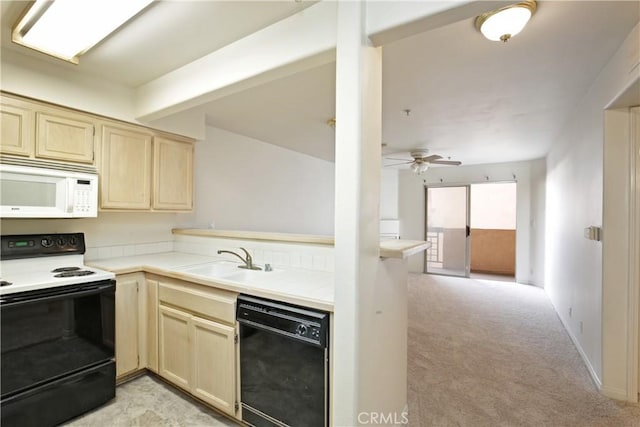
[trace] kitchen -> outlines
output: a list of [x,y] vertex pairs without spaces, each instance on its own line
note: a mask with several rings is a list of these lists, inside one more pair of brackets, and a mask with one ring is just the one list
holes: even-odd
[[[56,220],[46,221],[20,219],[3,221],[3,230],[7,231],[11,234],[27,233],[31,235],[40,232],[44,234],[50,234],[54,232],[78,231],[78,227],[82,231],[86,233],[88,241],[99,242],[90,244],[93,248],[97,248],[97,253],[91,254],[91,250],[88,251],[87,256],[89,260],[92,258],[96,259],[103,258],[105,252],[109,252],[106,258],[112,257],[116,254],[121,251],[123,255],[130,255],[133,248],[134,253],[142,253],[146,250],[152,252],[161,252],[166,251],[167,242],[173,242],[173,236],[170,231],[180,225],[179,221],[184,221],[178,215],[165,213],[161,212],[163,208],[158,205],[154,205],[152,209],[161,211],[147,214],[142,213],[136,215],[145,215],[143,218],[139,218],[134,214],[129,214],[117,211],[125,208],[120,207],[113,208],[114,212],[105,211],[100,213],[97,219]],[[129,137],[130,133],[124,134],[124,132],[132,132],[136,130],[143,134],[157,132],[152,130],[148,133],[148,128],[144,129],[137,128],[132,130],[129,126],[122,126],[122,123],[116,123],[112,121],[113,118],[118,119],[129,110],[123,109],[113,114],[109,110],[109,105],[105,108],[96,109],[72,102],[67,97],[67,102],[56,102],[56,104],[66,107],[72,106],[81,110],[101,113],[99,117],[94,117],[89,121],[96,120],[95,133],[99,139],[110,138],[113,143],[113,147],[117,147],[118,141],[122,138]],[[62,108],[63,114],[56,105],[44,104],[34,100],[41,99],[41,97],[33,96],[34,99],[14,99],[14,101],[19,101],[29,105],[25,109],[33,112],[37,119],[41,119],[45,117],[58,117],[62,115],[66,118],[76,115],[77,111],[72,111]],[[386,410],[386,405],[393,405],[393,410],[399,412],[404,410],[406,390],[404,374],[397,375],[393,375],[393,369],[390,369],[388,373],[394,376],[388,384],[393,384],[393,387],[398,389],[398,393],[391,387],[388,388],[388,393],[393,394],[392,399],[385,399],[384,405],[377,407],[382,410]],[[347,375],[339,375],[338,378],[343,378],[348,384],[342,388],[337,380],[332,383],[336,391],[332,397],[338,404],[332,406],[333,411],[337,410],[341,401],[348,404],[344,399],[340,399],[340,393],[348,393],[349,388],[358,387],[355,381],[348,380],[353,374]],[[133,187],[141,181],[132,180],[118,183],[118,181],[108,181],[103,174],[101,181],[102,200],[104,203],[105,190],[104,185],[109,184],[114,184],[115,188],[111,185],[109,189],[113,194],[117,196],[118,194],[117,190],[126,191],[128,185]],[[349,348],[357,345],[357,341],[349,339],[347,334],[343,339],[347,339],[348,345],[342,346],[335,342],[333,361],[338,361],[340,357],[340,352],[344,352],[346,357],[351,358],[356,354]],[[169,140],[175,143],[175,139],[180,139],[179,143],[185,143],[180,136],[176,138],[176,132],[175,131],[170,134],[164,132],[152,135],[153,141],[153,149],[160,149],[157,141]],[[32,80],[27,85],[32,88],[26,91],[14,86],[5,79],[3,82],[3,88],[9,92],[16,93],[23,95],[35,94],[32,90],[38,85]],[[396,350],[380,352],[388,357],[390,352],[392,358],[400,356],[401,362],[396,366],[401,370],[406,361],[406,355],[402,345],[398,345]],[[79,95],[78,99],[90,100],[92,94],[79,89],[83,82],[64,84],[64,78],[61,85],[76,88],[71,90]],[[95,152],[96,155],[91,157],[95,158],[100,166],[107,164],[105,154],[105,146],[101,145]],[[20,78],[27,76],[22,73],[13,74],[9,71],[12,66],[10,60],[3,63],[3,77],[10,75]],[[51,68],[53,72],[45,74],[55,79],[60,66],[51,64],[48,64],[44,67]],[[384,264],[391,264],[391,269],[395,269],[402,273],[402,261],[394,264],[395,259],[392,259]],[[239,251],[239,246],[246,246],[250,247],[250,243],[243,242],[242,245],[235,245],[231,242],[231,246],[225,246],[224,249],[229,250]],[[340,369],[350,369],[348,363],[335,363],[334,366],[336,373]],[[327,177],[329,171],[332,167],[325,162],[318,162]],[[113,96],[107,99],[124,104],[129,99],[126,97],[120,98]],[[392,314],[399,315],[402,319],[402,311],[398,311],[394,314],[390,309],[388,314],[386,310],[377,317],[385,317]],[[162,175],[157,175],[152,178],[153,173],[150,169],[145,172],[152,172],[145,176],[147,180],[157,179],[162,180]],[[377,238],[377,219],[374,224],[376,224],[374,235],[370,236],[371,243],[375,242],[376,246],[378,245]],[[144,141],[139,145],[145,147],[145,151],[140,153],[143,159],[146,154],[148,146],[143,135],[140,139]],[[343,322],[353,323],[348,319],[348,314],[345,319],[336,319],[334,325],[339,325]],[[320,268],[331,268],[331,261],[322,263]],[[8,51],[3,53],[3,60],[16,53]],[[332,216],[332,202],[323,212],[329,212],[329,217]],[[306,266],[306,257],[301,256],[300,261],[301,266]],[[114,197],[106,201],[110,203],[115,201],[116,204],[111,206],[117,206],[118,198]],[[35,59],[27,55],[24,59],[27,63]],[[114,156],[113,162],[126,160]],[[110,170],[115,172],[118,167],[119,163],[114,163],[114,168]],[[183,193],[178,192],[177,196],[188,195],[188,190]],[[375,251],[376,255],[372,260],[377,263],[377,255],[378,251],[376,247]],[[317,262],[319,256],[312,256],[312,262]],[[268,260],[256,258],[256,262],[260,261],[261,264]],[[325,234],[330,234],[326,227],[326,219],[324,219],[325,229]],[[76,116],[79,122],[87,121],[86,117],[83,119]],[[222,319],[228,325],[229,319],[227,316]],[[274,269],[278,269],[277,258],[274,263]],[[148,163],[142,162],[140,169],[144,171],[144,165]],[[158,186],[163,184],[153,181],[153,186]],[[384,393],[375,398],[380,399],[384,398]],[[347,411],[351,412],[355,406],[350,406]],[[342,260],[346,261],[354,255],[350,255]],[[21,244],[22,240],[14,242],[15,245]],[[207,223],[207,227],[212,220],[210,216]],[[335,340],[339,339],[339,334],[332,338]],[[64,97],[71,95],[71,92],[67,92]],[[406,339],[401,333],[400,340]],[[100,85],[100,90],[108,89]],[[154,167],[152,171],[158,171],[158,167]],[[27,243],[36,239],[26,239]],[[49,98],[49,102],[58,100]],[[170,147],[172,143],[168,143],[165,147]],[[383,307],[389,304],[386,300]],[[7,92],[6,97],[12,97]],[[66,227],[74,229],[75,230],[67,230]],[[55,140],[51,139],[51,140],[55,146]],[[100,170],[104,174],[106,169]],[[278,203],[272,199],[271,203]],[[234,405],[231,405],[234,412],[235,410]],[[392,271],[391,273],[398,274],[396,271]],[[154,161],[160,157],[155,156]],[[154,203],[159,199],[154,198]],[[101,102],[106,98],[100,98]],[[328,127],[330,133],[333,130]],[[43,153],[37,153],[38,157]],[[327,183],[321,183],[323,187]],[[92,231],[98,232],[92,235]],[[145,237],[140,239],[141,234]],[[300,178],[296,176],[291,179]],[[298,7],[294,3],[293,7]],[[375,213],[371,211],[371,216]],[[337,243],[337,248],[341,245]],[[116,359],[117,355],[118,350],[116,350]],[[205,125],[202,122],[200,126]],[[135,171],[137,174],[141,171]],[[334,256],[329,258],[333,260]],[[396,331],[390,331],[392,334]],[[300,185],[304,184],[300,181]],[[310,190],[307,186],[306,190]],[[144,223],[144,227],[140,226]],[[153,240],[145,240],[150,238]],[[282,249],[278,252],[282,253]],[[275,270],[274,274],[278,274]],[[335,349],[343,349],[337,351]],[[382,280],[389,280],[385,278]],[[311,254],[314,255],[312,250]]]
[[[347,239],[336,241],[336,251],[340,250],[340,257],[336,256],[335,271],[343,271],[348,282],[367,282],[352,269],[356,265],[368,265],[356,255],[363,245],[370,248],[377,237],[377,218],[364,206],[353,203],[365,203],[358,197],[361,187],[343,186],[335,204],[332,199],[334,182],[358,182],[353,175],[352,153],[343,153],[349,161],[343,164],[339,155],[335,166],[338,179],[333,177],[333,164],[273,147],[262,147],[256,140],[206,126],[203,113],[195,108],[191,115],[177,113],[163,121],[156,112],[170,108],[149,94],[151,86],[135,91],[108,81],[88,78],[70,79],[68,67],[3,49],[3,89],[105,116],[132,122],[143,116],[150,127],[169,131],[173,134],[186,134],[200,140],[209,139],[208,133],[213,131],[219,141],[235,141],[250,152],[253,148],[273,162],[260,162],[261,156],[236,167],[244,167],[245,185],[233,189],[234,180],[229,180],[225,195],[216,201],[215,195],[209,195],[209,183],[198,178],[213,160],[200,157],[197,150],[216,150],[196,142],[194,203],[207,203],[217,208],[213,213],[197,209],[193,214],[100,212],[97,219],[36,221],[32,220],[3,220],[3,230],[9,229],[10,233],[35,233],[70,232],[80,228],[88,235],[89,245],[86,258],[96,260],[152,252],[165,252],[173,248],[176,241],[171,229],[184,227],[217,228],[222,224],[232,224],[233,210],[220,206],[231,202],[247,203],[234,213],[237,220],[244,218],[240,226],[225,226],[225,228],[261,231],[287,230],[296,231],[295,227],[288,228],[284,222],[297,220],[290,215],[281,215],[282,210],[290,206],[289,199],[306,201],[309,205],[290,207],[309,216],[309,223],[302,231],[311,234],[333,234],[331,223],[326,221],[336,212],[336,237]],[[346,307],[343,313],[348,319],[337,318],[335,322],[344,322],[344,342],[333,347],[342,349],[340,369],[346,369],[337,377],[345,380],[339,390],[346,396],[338,402],[338,408],[343,417],[353,417],[354,400],[359,394],[362,401],[385,400],[383,395],[369,397],[365,390],[372,388],[372,377],[361,371],[356,377],[360,381],[349,381],[355,374],[349,366],[361,366],[367,370],[376,365],[363,363],[365,355],[359,355],[354,324],[367,323],[362,319],[352,325],[351,320],[358,311],[353,295],[343,295]],[[259,208],[241,195],[256,195],[250,183],[264,179],[269,180],[270,174],[260,175],[265,164],[285,171],[281,181],[271,183],[282,186],[284,182],[292,188],[284,192],[279,187],[263,192]],[[338,126],[335,131],[323,123],[330,117],[321,117],[322,129],[329,134],[335,132],[337,141],[342,137],[338,134],[350,129]],[[146,108],[135,110],[132,100],[141,93],[145,94]],[[314,44],[314,52],[321,52],[335,35]],[[361,225],[365,237],[358,236],[353,225],[361,218],[370,218]],[[376,174],[375,159],[364,163],[365,172]],[[386,400],[392,411],[403,411],[403,404]],[[377,303],[367,299],[366,287],[360,291],[365,292],[358,301],[364,305]],[[362,346],[371,345],[372,336],[362,335]],[[274,54],[272,66],[285,59]],[[367,194],[378,193],[362,182]],[[339,105],[351,105],[351,97],[342,100]],[[352,292],[352,284],[336,290]],[[337,111],[339,118],[354,113]],[[322,53],[313,56],[312,61],[321,61]],[[291,157],[292,161],[276,160],[286,155]],[[199,91],[214,90],[214,84]],[[312,192],[319,197],[301,197]],[[159,81],[157,87],[159,97],[162,87]],[[290,170],[292,164],[300,166],[297,170]],[[217,213],[226,217],[223,223]],[[288,198],[289,191],[297,197]],[[238,246],[223,249],[237,250]],[[202,80],[202,86],[211,84]],[[82,60],[91,58],[88,53]],[[218,184],[216,191],[223,191]]]

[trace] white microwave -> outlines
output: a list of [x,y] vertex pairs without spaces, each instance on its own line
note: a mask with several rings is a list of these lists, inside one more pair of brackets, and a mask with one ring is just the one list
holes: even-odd
[[61,169],[44,168],[7,164],[0,164],[0,218],[67,218],[96,217],[98,201],[98,177],[96,173],[83,172]]

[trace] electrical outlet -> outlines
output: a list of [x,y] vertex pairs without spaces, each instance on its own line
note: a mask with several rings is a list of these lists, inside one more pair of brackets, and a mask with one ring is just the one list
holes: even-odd
[[583,321],[580,321],[579,323],[580,333],[583,334]]
[[570,317],[572,317],[572,307],[569,307],[568,312]]

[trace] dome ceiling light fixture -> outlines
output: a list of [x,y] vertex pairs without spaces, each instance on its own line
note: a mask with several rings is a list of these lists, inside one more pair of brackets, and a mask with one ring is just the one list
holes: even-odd
[[536,10],[538,4],[533,0],[526,0],[485,13],[477,17],[475,23],[477,29],[489,40],[506,42],[512,37],[520,33]]

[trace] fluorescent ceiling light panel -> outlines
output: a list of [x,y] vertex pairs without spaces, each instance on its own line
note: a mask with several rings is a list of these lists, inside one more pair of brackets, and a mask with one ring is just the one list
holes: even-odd
[[151,3],[154,0],[126,0],[122,1],[106,0],[37,0],[13,30],[13,41],[26,46],[74,63],[78,63],[78,56],[86,52]]

